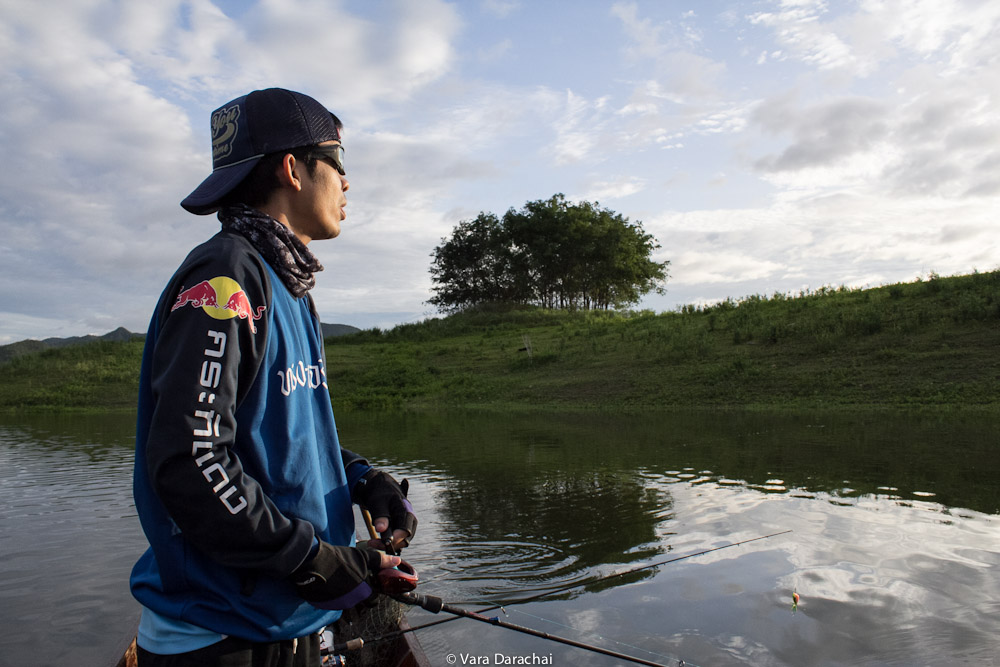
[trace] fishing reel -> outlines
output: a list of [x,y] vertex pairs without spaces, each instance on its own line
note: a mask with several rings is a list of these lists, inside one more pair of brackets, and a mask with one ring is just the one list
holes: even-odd
[[413,591],[417,586],[418,580],[418,576],[415,570],[409,563],[401,560],[397,567],[381,569],[377,575],[378,585],[383,593],[390,596],[399,595]]

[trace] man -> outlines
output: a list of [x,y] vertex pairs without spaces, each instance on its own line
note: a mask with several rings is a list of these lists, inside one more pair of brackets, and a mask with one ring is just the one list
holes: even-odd
[[360,456],[340,447],[328,390],[320,325],[309,291],[321,266],[307,247],[310,242],[339,235],[349,186],[345,176],[340,121],[313,98],[284,89],[253,91],[211,114],[213,173],[180,204],[188,211],[203,216],[217,211],[223,230],[191,252],[161,294],[148,330],[140,380],[134,482],[136,508],[150,545],[132,570],[131,590],[143,608],[137,639],[140,665],[320,665],[317,632],[374,593],[379,570],[400,564],[399,557],[354,546],[353,501],[372,511],[376,526],[397,550],[408,544],[417,524],[401,486]]

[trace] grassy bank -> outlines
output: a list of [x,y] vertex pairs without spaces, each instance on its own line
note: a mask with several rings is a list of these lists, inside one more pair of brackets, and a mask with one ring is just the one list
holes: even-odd
[[646,409],[680,406],[807,407],[860,406],[1000,406],[1000,271],[860,290],[824,289],[812,294],[761,296],[658,315],[520,311],[471,313],[338,339],[327,344],[331,380],[337,403],[359,408],[457,406]]
[[[573,313],[532,310],[479,311],[327,340],[328,375],[336,409],[431,409],[444,406],[501,409],[573,409],[644,410],[683,407],[813,408],[862,406],[979,408],[998,409],[1000,400],[1000,271],[926,280],[865,290],[825,289],[810,294],[756,296],[703,308],[688,307],[677,313]],[[0,366],[0,408],[133,408],[140,347],[137,343],[101,344],[29,355]]]
[[139,339],[128,341],[105,341],[48,349],[19,356],[0,364],[0,410],[11,411],[23,410],[36,411],[65,410],[99,411],[131,410],[135,408],[143,341]]

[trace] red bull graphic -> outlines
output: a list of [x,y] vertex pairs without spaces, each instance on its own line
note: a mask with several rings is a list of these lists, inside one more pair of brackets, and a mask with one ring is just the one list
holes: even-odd
[[187,289],[182,288],[171,311],[188,305],[201,309],[211,317],[221,320],[237,317],[248,320],[251,332],[256,333],[255,321],[261,319],[267,305],[260,305],[255,309],[241,285],[231,278],[223,276],[218,276]]
[[245,292],[241,289],[230,296],[224,308],[229,309],[235,312],[237,317],[244,319],[248,319],[252,334],[257,332],[253,321],[260,319],[266,306],[262,305],[258,307],[256,313],[253,312],[253,308]]
[[205,306],[218,307],[217,294],[210,282],[206,280],[186,290],[182,287],[175,303],[171,309],[172,311],[189,304],[195,307],[201,307]]

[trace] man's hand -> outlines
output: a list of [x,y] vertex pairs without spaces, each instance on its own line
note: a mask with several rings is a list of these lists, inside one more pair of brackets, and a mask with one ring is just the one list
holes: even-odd
[[[413,536],[407,531],[403,529],[395,529],[389,538],[390,544],[386,544],[385,540],[379,539],[369,539],[367,544],[370,548],[380,550],[386,550],[387,546],[391,546],[392,553],[398,553],[409,544],[409,538]],[[387,532],[389,521],[387,517],[381,517],[373,521],[373,525],[379,534],[383,534]],[[383,564],[383,568],[387,567]]]
[[[417,523],[412,506],[406,498],[408,487],[406,479],[400,486],[389,474],[373,468],[361,478],[354,488],[354,500],[374,517],[373,523],[377,532],[385,537],[390,537],[392,550],[397,552],[407,546],[415,534]],[[376,548],[385,548],[386,544],[374,540],[368,544]],[[391,530],[391,536],[384,535]]]
[[298,595],[319,609],[348,609],[364,602],[373,596],[380,588],[379,572],[383,569],[394,568],[402,562],[400,558],[376,551],[332,545],[321,541],[317,552],[289,577]]
[[399,556],[393,556],[386,553],[380,552],[381,559],[380,560],[380,569],[389,569],[398,566],[402,560]]

